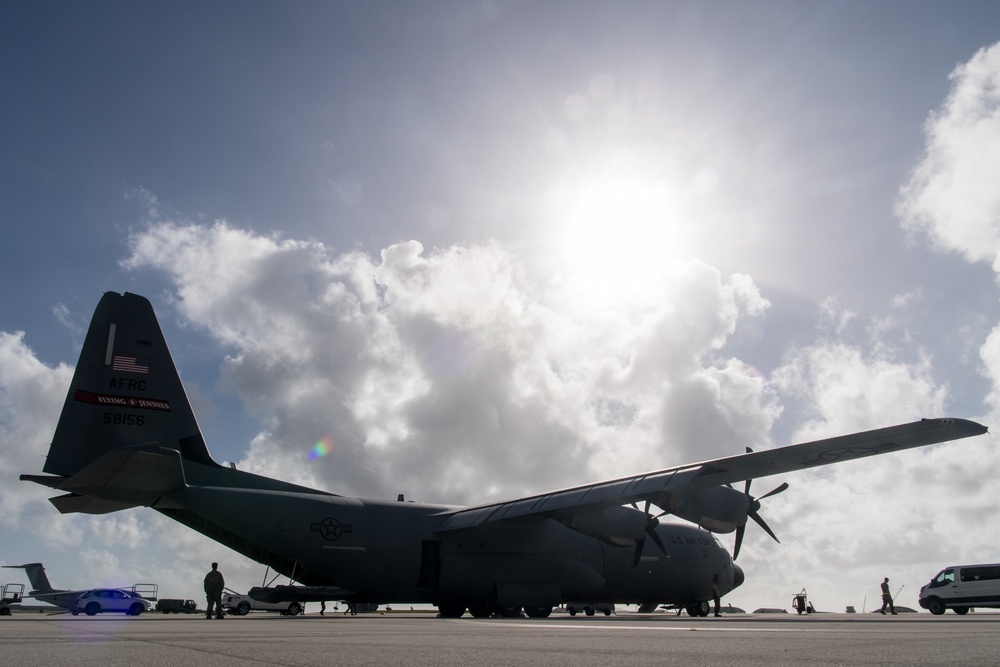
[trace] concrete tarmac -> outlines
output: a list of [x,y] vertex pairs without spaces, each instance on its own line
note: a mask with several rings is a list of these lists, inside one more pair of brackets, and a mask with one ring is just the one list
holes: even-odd
[[649,665],[736,665],[743,667],[822,665],[1000,665],[1000,614],[882,616],[877,614],[735,615],[718,618],[695,618],[665,614],[576,617],[555,613],[549,619],[438,619],[433,614],[403,613],[344,615],[334,612],[322,617],[314,613],[298,617],[259,614],[208,621],[204,617],[148,613],[138,617],[104,614],[95,617],[20,613],[0,618],[0,662],[5,665],[35,664],[56,665],[250,665],[325,666],[341,664],[393,666],[544,665],[592,665],[633,667]]

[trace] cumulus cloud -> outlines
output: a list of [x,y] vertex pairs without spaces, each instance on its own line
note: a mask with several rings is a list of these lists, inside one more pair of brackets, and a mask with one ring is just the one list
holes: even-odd
[[0,520],[16,527],[24,526],[22,512],[39,493],[17,480],[21,472],[37,471],[41,469],[72,374],[72,368],[62,364],[52,369],[39,361],[25,342],[23,332],[10,333],[0,332],[0,442],[5,443],[0,449],[0,504],[4,511],[0,513]]
[[[226,386],[238,394],[263,425],[241,466],[356,495],[391,497],[400,492],[429,501],[464,502],[514,496],[739,451],[747,444],[768,444],[771,424],[780,412],[775,394],[748,365],[719,353],[741,319],[762,314],[768,305],[748,276],[723,277],[717,270],[693,261],[667,265],[643,310],[628,302],[594,311],[569,298],[567,286],[541,288],[530,281],[514,256],[494,244],[449,247],[427,251],[415,240],[385,248],[377,259],[360,253],[337,253],[321,244],[259,236],[221,221],[211,226],[159,221],[135,236],[127,267],[156,269],[171,275],[179,314],[232,349],[223,370]],[[332,453],[305,466],[308,448],[326,437]]]
[[808,401],[809,414],[796,431],[795,440],[804,441],[919,419],[923,417],[944,415],[948,388],[937,384],[933,377],[930,361],[926,357],[914,364],[893,361],[885,358],[870,358],[858,347],[835,342],[792,351],[786,364],[776,371],[772,379],[786,394],[800,396]]
[[970,61],[957,67],[952,74],[952,89],[942,108],[932,113],[926,124],[926,155],[915,170],[909,182],[901,188],[897,209],[905,228],[925,231],[941,246],[961,253],[970,261],[988,261],[1000,270],[997,262],[1000,251],[1000,192],[995,186],[1000,167],[1000,43],[976,52]]
[[[924,448],[805,471],[787,477],[791,489],[764,501],[762,513],[783,543],[779,546],[761,536],[749,537],[739,560],[752,575],[740,595],[785,607],[799,587],[809,588],[818,609],[842,612],[847,603],[860,607],[878,598],[878,584],[884,576],[907,586],[902,603],[916,608],[918,588],[940,567],[957,559],[990,559],[991,537],[979,529],[999,516],[983,492],[998,460],[990,439],[980,438],[955,444]],[[771,374],[771,381],[786,405],[797,405],[790,441],[802,442],[931,417],[948,416],[949,387],[935,376],[932,354],[915,343],[901,320],[890,317],[864,317],[828,300],[821,304],[822,316],[813,342],[786,350],[784,363]],[[763,495],[783,479],[755,481],[751,493]],[[799,573],[800,581],[789,581],[787,573]]]
[[[967,63],[959,65],[951,74],[952,88],[943,106],[931,114],[926,124],[926,154],[908,183],[901,189],[896,209],[905,228],[925,231],[941,247],[959,252],[971,262],[990,262],[994,270],[1000,274],[1000,191],[995,187],[1000,170],[1000,43],[979,50]],[[987,400],[995,418],[1000,412],[1000,353],[1000,325],[993,331],[980,349],[984,371],[994,388]]]

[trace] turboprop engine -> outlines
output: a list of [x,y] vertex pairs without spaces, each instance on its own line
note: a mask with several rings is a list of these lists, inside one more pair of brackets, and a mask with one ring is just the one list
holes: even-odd
[[788,488],[788,483],[783,483],[771,491],[757,498],[750,495],[751,480],[747,480],[743,493],[728,486],[710,487],[694,491],[671,494],[672,515],[692,522],[707,530],[718,533],[736,532],[733,560],[738,556],[745,533],[747,521],[752,518],[771,538],[781,543],[759,513],[762,499],[782,492]]
[[630,546],[642,540],[658,525],[658,521],[647,513],[640,510],[624,506],[616,506],[581,512],[568,513],[557,517],[559,521],[569,528],[588,536],[596,538],[610,545],[622,547]]

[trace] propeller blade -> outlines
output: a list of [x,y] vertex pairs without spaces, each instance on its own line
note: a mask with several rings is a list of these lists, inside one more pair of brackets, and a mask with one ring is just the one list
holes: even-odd
[[667,555],[668,553],[666,548],[661,539],[655,531],[655,526],[648,527],[646,533],[652,538],[654,542],[663,554]]
[[[747,479],[745,486],[745,492],[748,502],[747,518],[751,519],[761,527],[771,538],[780,544],[780,541],[764,520],[759,513],[761,506],[760,501],[771,496],[778,494],[790,488],[787,482],[783,483],[769,492],[755,499],[750,493],[751,480]],[[735,561],[740,551],[745,534],[746,524],[737,527],[734,546],[733,559]],[[752,450],[748,447],[746,452],[750,453]]]
[[[649,511],[651,503],[648,499],[645,503],[645,509],[644,511],[647,516],[647,523],[645,527],[645,535],[635,543],[635,550],[632,568],[637,567],[641,560],[645,542],[646,536],[650,536],[662,553],[668,554],[665,546],[655,530],[659,523],[658,518],[651,515]],[[663,511],[659,516],[668,513]]]
[[745,533],[746,528],[745,524],[737,526],[736,533],[733,560],[735,561],[739,554],[742,543]]
[[776,542],[780,543],[780,541],[766,523],[760,516],[757,512],[753,512],[749,514],[750,519],[751,518],[773,538]]
[[771,491],[764,495],[756,499],[761,500],[768,497],[773,496],[786,490],[790,487],[786,481]]
[[[745,482],[744,492],[747,496],[751,495],[749,493],[751,486],[752,479],[747,479]],[[753,450],[749,447],[746,447],[746,453],[752,453]]]

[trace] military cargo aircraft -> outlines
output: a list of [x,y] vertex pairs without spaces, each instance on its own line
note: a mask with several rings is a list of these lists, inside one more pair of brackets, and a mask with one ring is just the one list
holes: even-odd
[[[250,594],[264,601],[344,600],[353,604],[428,603],[436,605],[443,617],[525,614],[543,618],[562,602],[638,604],[649,610],[661,604],[685,607],[691,615],[707,615],[715,579],[723,596],[744,582],[744,572],[735,562],[749,519],[775,537],[759,514],[761,498],[750,495],[750,479],[983,434],[986,427],[963,419],[931,419],[807,443],[675,467],[513,500],[466,507],[352,498],[260,476],[218,464],[209,453],[149,301],[135,294],[105,293],[96,310],[42,472],[20,477],[65,493],[50,500],[60,512],[101,514],[141,506],[149,507],[290,578],[299,584],[255,589]],[[736,533],[733,557],[713,533]],[[659,521],[667,514],[690,523]],[[745,481],[743,491],[730,486]]]

